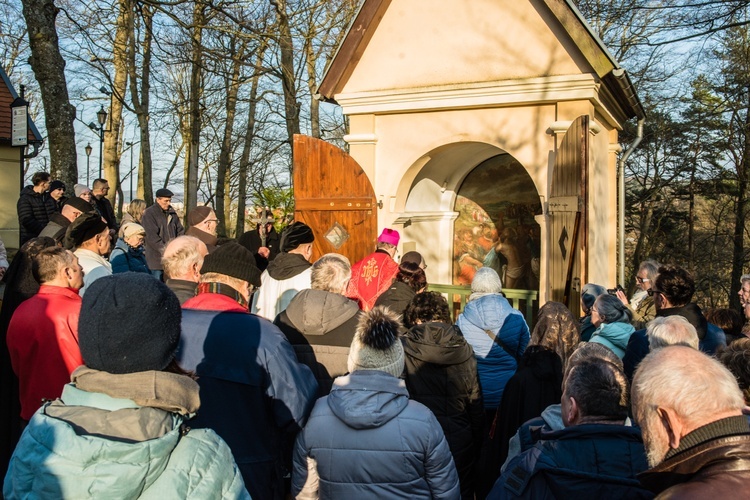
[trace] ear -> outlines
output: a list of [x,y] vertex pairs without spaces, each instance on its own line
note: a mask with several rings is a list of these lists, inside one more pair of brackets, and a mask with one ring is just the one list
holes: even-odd
[[682,436],[683,438],[684,427],[681,420],[672,409],[658,407],[657,412],[664,427],[668,435],[670,448],[675,449],[679,447]]
[[[580,418],[580,411],[577,402],[574,397],[568,397],[569,403],[566,418],[568,425],[572,426],[577,424]],[[562,397],[566,397],[565,395]]]

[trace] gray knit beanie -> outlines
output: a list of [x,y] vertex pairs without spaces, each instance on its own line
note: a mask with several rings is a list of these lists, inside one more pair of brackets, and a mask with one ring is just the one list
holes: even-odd
[[386,307],[378,306],[362,315],[356,330],[350,349],[348,360],[348,372],[367,370],[382,371],[399,378],[404,371],[404,353],[402,344],[398,336],[400,324],[398,317]]
[[593,305],[597,298],[601,295],[607,293],[606,287],[592,283],[588,283],[583,286],[581,293],[581,300],[584,305],[586,309],[590,309]]

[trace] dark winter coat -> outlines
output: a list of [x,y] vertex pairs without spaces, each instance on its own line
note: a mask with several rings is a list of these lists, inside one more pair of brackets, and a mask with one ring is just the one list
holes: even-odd
[[238,243],[244,246],[254,254],[258,268],[263,272],[268,266],[270,261],[274,260],[280,251],[280,236],[273,227],[266,237],[266,242],[265,247],[269,249],[269,257],[267,258],[262,256],[257,253],[262,244],[261,238],[258,229],[259,225],[254,229],[244,233],[238,238]]
[[509,441],[523,423],[540,415],[550,405],[559,403],[562,395],[562,384],[563,370],[562,363],[555,351],[539,346],[529,346],[524,354],[518,369],[506,385],[501,404],[498,411],[495,431],[500,448],[500,463],[504,462],[508,453],[508,445]]
[[195,237],[203,242],[206,246],[209,253],[212,253],[217,247],[218,237],[206,232],[199,229],[194,226],[189,226],[184,235]]
[[580,340],[588,342],[593,334],[596,330],[596,327],[592,324],[590,315],[586,315],[580,319]]
[[54,200],[46,193],[38,193],[33,190],[33,186],[29,185],[24,188],[21,192],[17,204],[17,210],[20,232],[20,245],[23,245],[26,241],[39,235],[49,221],[52,214],[56,212]]
[[60,243],[63,239],[66,231],[71,222],[68,218],[59,213],[55,212],[50,217],[49,221],[38,236],[43,237],[48,237],[53,238],[56,242]]
[[154,270],[162,270],[161,258],[166,244],[173,239],[184,234],[184,228],[174,209],[170,206],[167,211],[162,210],[158,204],[154,204],[146,209],[142,217],[141,224],[145,230],[145,253],[146,259],[149,269]]
[[402,315],[409,304],[416,294],[414,290],[405,283],[401,282],[394,282],[383,294],[378,297],[375,303],[375,306],[387,306],[396,314]]
[[196,295],[197,283],[192,281],[176,279],[167,279],[165,283],[175,294],[178,298],[181,305]]
[[642,487],[635,475],[647,469],[646,455],[639,428],[607,424],[582,424],[543,434],[541,440],[532,448],[515,457],[498,480],[487,498],[491,500],[521,498],[538,500],[555,499],[648,499],[654,496]]
[[[690,442],[690,446],[679,446],[685,450],[667,457],[663,462],[639,476],[642,484],[655,493],[659,494],[658,498],[671,499],[719,499],[744,497],[750,490],[750,433],[744,416],[738,416],[717,421],[701,429],[703,435],[716,435],[713,439],[700,439]],[[690,433],[684,438],[691,438]]]
[[108,228],[117,231],[119,226],[118,225],[114,210],[111,203],[105,195],[100,198],[93,196],[92,198],[92,202],[98,214],[106,220]]
[[[447,442],[433,414],[422,404],[410,400],[403,381],[389,374],[378,371],[356,371],[350,375],[336,379],[330,395],[318,400],[307,425],[296,441],[292,477],[292,495],[299,498],[344,499],[458,499],[460,494],[458,477]],[[316,466],[309,467],[309,459],[316,461]]]
[[182,332],[176,358],[183,368],[196,371],[200,388],[201,410],[189,425],[194,428],[211,428],[222,437],[230,447],[252,498],[273,500],[283,498],[284,447],[304,425],[315,401],[317,386],[313,375],[307,367],[298,362],[291,346],[282,333],[269,321],[251,314],[230,297],[214,293],[202,293],[183,303]]
[[406,332],[402,339],[404,347],[407,389],[411,398],[425,405],[434,413],[446,436],[459,476],[463,498],[473,498],[474,484],[473,478],[474,464],[481,448],[484,413],[481,392],[473,350],[455,326],[437,322],[416,325]]
[[[692,302],[684,306],[662,309],[656,313],[656,317],[663,317],[677,315],[684,317],[696,330],[699,340],[699,349],[709,355],[713,355],[719,347],[726,345],[726,336],[722,329],[715,325],[708,322],[699,307]],[[650,351],[646,329],[633,332],[629,339],[623,360],[625,374],[631,380],[638,365]]]
[[136,272],[150,273],[146,260],[143,247],[135,248],[130,247],[124,240],[118,239],[113,250],[110,254],[109,260],[112,266],[112,272],[113,274],[131,271]]
[[356,303],[342,295],[320,290],[307,289],[302,291],[293,298],[286,309],[277,316],[274,322],[291,343],[300,362],[310,367],[318,383],[318,398],[329,394],[334,378],[348,373],[347,365],[349,350],[361,313]]

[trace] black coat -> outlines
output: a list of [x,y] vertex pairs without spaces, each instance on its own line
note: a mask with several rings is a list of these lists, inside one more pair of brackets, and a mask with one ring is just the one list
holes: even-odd
[[517,371],[506,384],[501,403],[498,409],[495,432],[500,450],[499,463],[504,463],[508,453],[508,443],[522,424],[529,420],[540,416],[549,405],[560,403],[562,392],[562,382],[563,374],[562,363],[556,352],[540,346],[529,346],[525,352]]
[[273,227],[266,237],[266,242],[265,247],[269,249],[269,257],[265,258],[257,253],[260,247],[263,246],[258,229],[258,224],[255,229],[243,233],[238,239],[238,243],[244,246],[254,254],[257,266],[262,272],[266,269],[270,261],[274,260],[280,251],[280,236]]
[[117,231],[119,226],[118,226],[114,210],[111,203],[104,195],[101,199],[92,196],[92,202],[98,214],[105,219],[109,228]]
[[26,241],[39,235],[49,221],[50,216],[56,212],[54,200],[45,193],[37,193],[33,190],[33,186],[29,185],[22,190],[17,204],[17,211],[20,230],[20,241],[19,245],[23,245]]
[[148,266],[150,270],[162,270],[161,258],[165,247],[171,240],[184,234],[185,230],[179,218],[171,205],[165,213],[158,204],[154,204],[145,210],[140,224],[145,228],[145,254]]
[[409,304],[416,294],[414,290],[405,283],[401,282],[394,282],[389,289],[379,296],[375,303],[375,306],[387,306],[394,312],[397,314],[402,315]]
[[414,325],[402,338],[405,356],[406,384],[410,397],[426,406],[434,413],[444,432],[453,456],[461,483],[462,497],[471,499],[474,491],[473,468],[481,447],[484,412],[482,397],[473,350],[455,326],[437,322]]

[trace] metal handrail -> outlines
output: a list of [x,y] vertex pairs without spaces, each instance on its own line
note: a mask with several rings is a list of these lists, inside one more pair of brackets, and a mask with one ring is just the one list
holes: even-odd
[[[450,305],[452,317],[454,321],[463,310],[471,293],[471,289],[469,286],[436,284],[428,284],[428,290],[443,294],[447,299]],[[503,293],[514,309],[518,310],[524,314],[527,324],[531,327],[534,315],[534,305],[538,298],[538,291],[534,290],[510,289],[502,289]],[[522,301],[524,302],[522,310]]]

